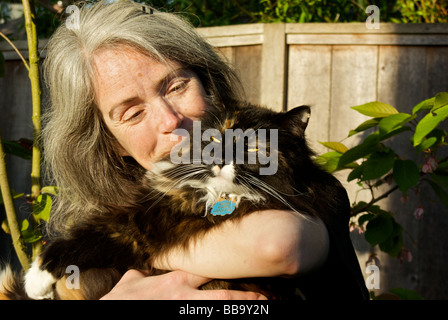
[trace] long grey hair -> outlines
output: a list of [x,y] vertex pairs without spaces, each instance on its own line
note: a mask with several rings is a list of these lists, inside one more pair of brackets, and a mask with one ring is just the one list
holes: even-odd
[[234,72],[205,40],[200,37],[194,28],[177,14],[161,12],[131,1],[122,1],[111,3],[101,1],[95,4],[77,3],[79,10],[79,19],[61,25],[49,40],[44,65],[45,82],[48,87],[50,98],[50,104],[44,118],[44,126],[42,138],[45,162],[53,183],[60,188],[47,229],[51,232],[63,232],[69,224],[80,219],[86,214],[101,211],[103,203],[123,204],[128,191],[137,183],[143,169],[132,160],[128,161],[119,155],[116,140],[106,127],[95,103],[92,58],[97,50],[106,48],[111,49],[127,46],[160,61],[174,61],[187,68],[191,68],[200,78],[208,96],[216,102],[225,103],[242,97],[241,86]]

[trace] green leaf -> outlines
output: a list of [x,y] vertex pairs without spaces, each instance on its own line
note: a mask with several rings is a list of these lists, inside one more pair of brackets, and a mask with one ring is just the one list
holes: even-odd
[[443,187],[448,188],[448,176],[444,175],[443,175],[432,173],[430,176],[433,182],[434,182]]
[[362,176],[362,180],[371,180],[380,178],[391,170],[394,164],[395,156],[394,152],[390,151],[384,152],[374,152],[363,164],[364,169]]
[[41,193],[45,194],[56,195],[58,194],[58,187],[54,186],[46,186],[41,189]]
[[447,132],[443,129],[439,128],[436,128],[430,132],[427,136],[427,138],[431,137],[435,137],[438,139],[438,143],[443,143],[446,139],[447,135],[448,136]]
[[365,211],[366,210],[358,211],[366,207],[367,203],[363,201],[361,201],[352,206],[351,211],[352,214],[356,215],[360,213]]
[[2,143],[5,153],[11,154],[20,157],[24,159],[30,160],[32,157],[32,150],[29,148],[24,146],[22,142],[20,141],[14,141],[2,140]]
[[[41,233],[37,230],[28,230],[30,225],[28,220],[24,219],[19,222],[20,231],[24,241],[27,243],[32,243],[37,241],[42,238],[42,237]],[[9,226],[7,220],[2,221],[2,229],[6,232],[4,233],[10,234]]]
[[386,211],[381,209],[381,207],[377,205],[371,205],[367,209],[366,208],[367,212],[372,213],[377,215],[384,214],[390,214]]
[[420,175],[419,170],[417,166],[414,161],[410,160],[404,160],[396,159],[393,168],[393,177],[395,182],[403,193],[406,194],[409,189],[417,184],[419,180]]
[[361,124],[356,128],[354,130],[350,130],[348,137],[352,136],[358,133],[359,133],[376,126],[377,125],[378,125],[381,118],[375,118],[367,120]]
[[389,116],[394,114],[398,114],[398,111],[393,107],[388,104],[380,102],[371,102],[358,106],[350,107],[353,109],[359,112],[364,115],[377,118],[381,118]]
[[439,199],[444,205],[447,209],[448,211],[448,194],[439,184],[432,181],[428,179],[425,179],[432,188],[435,193]]
[[379,127],[380,137],[385,135],[389,133],[398,127],[412,120],[413,119],[415,119],[416,115],[411,115],[404,113],[399,113],[383,118],[379,123]]
[[329,172],[334,172],[338,167],[339,160],[342,154],[338,152],[332,151],[334,152],[329,152],[321,155],[315,159],[316,163],[318,163],[325,170]]
[[33,243],[41,239],[42,237],[42,236],[38,230],[23,230],[21,233],[26,243]]
[[448,92],[441,92],[437,94],[436,93],[434,105],[432,109],[430,110],[433,112],[444,106],[448,105]]
[[48,221],[52,206],[52,197],[47,194],[42,194],[37,197],[36,202],[33,207],[33,214],[39,219],[46,221]]
[[2,221],[1,227],[3,231],[7,234],[10,234],[11,232],[9,228],[8,222],[6,219]]
[[377,131],[368,136],[363,142],[363,143],[352,148],[345,152],[341,157],[339,161],[338,167],[343,167],[348,164],[359,159],[364,157],[375,151],[376,151],[378,145],[379,139],[379,135]]
[[362,164],[358,166],[351,171],[347,178],[347,182],[349,182],[355,179],[361,179],[362,177],[363,171],[364,173],[364,168],[363,164]]
[[439,123],[446,119],[448,116],[448,105],[444,105],[446,106],[441,107],[434,112],[429,112],[417,125],[413,139],[413,145],[416,146],[420,144],[423,140],[426,135],[428,134],[439,125]]
[[387,239],[380,243],[379,244],[380,249],[384,252],[388,253],[390,256],[395,257],[399,254],[402,249],[403,245],[403,240],[402,233],[403,229],[401,225],[400,225],[394,220],[392,216],[390,216],[391,221],[392,223],[393,229],[390,235]]
[[[11,193],[12,191],[13,200],[17,199],[24,196],[24,193],[20,193],[20,194],[17,193],[12,190]],[[0,205],[4,204],[3,203],[3,200],[1,192],[0,194]]]
[[358,218],[358,225],[361,226],[366,222],[370,221],[371,219],[375,217],[375,215],[370,213],[366,213],[368,214],[364,214]]
[[430,110],[434,106],[435,98],[436,97],[432,97],[421,102],[414,107],[412,111],[412,114],[415,114],[422,110]]
[[424,299],[421,295],[416,292],[415,291],[403,288],[393,288],[389,290],[389,291],[399,297],[400,299],[405,300],[424,300]]
[[324,167],[327,171],[331,173],[337,170],[338,168],[339,158],[333,158],[328,160]]
[[393,219],[390,214],[380,214],[375,217],[369,221],[366,227],[365,237],[366,241],[370,243],[373,246],[377,245],[387,240],[392,234],[394,227],[393,223]]
[[444,161],[438,163],[437,171],[442,170],[447,170],[448,168],[448,159]]
[[348,183],[349,182],[355,179],[358,179],[362,181],[371,180],[380,178],[391,170],[393,166],[395,159],[395,153],[389,149],[386,151],[376,151],[371,154],[367,160],[363,162],[360,166],[352,170],[347,179]]
[[417,146],[416,145],[416,149],[418,152],[422,152],[426,150],[432,146],[436,143],[438,139],[435,137],[431,137],[425,140]]
[[416,149],[419,153],[420,152],[424,151],[433,146],[436,145],[436,146],[444,143],[448,134],[445,130],[438,128],[433,129],[430,133],[426,135],[426,139],[423,140],[422,143],[417,146],[416,145]]
[[321,144],[330,149],[338,152],[342,154],[346,152],[348,149],[345,145],[339,142],[323,142],[317,141]]
[[26,219],[22,220],[19,224],[20,224],[20,230],[23,231],[27,230],[29,226],[29,221]]
[[401,127],[396,128],[398,129],[393,130],[390,132],[382,136],[381,135],[380,141],[383,141],[388,139],[403,132],[410,131],[411,129],[411,128],[407,126],[403,126]]

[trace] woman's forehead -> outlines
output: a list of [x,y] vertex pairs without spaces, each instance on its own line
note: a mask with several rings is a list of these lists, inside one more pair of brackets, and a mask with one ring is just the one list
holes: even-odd
[[170,77],[183,69],[179,63],[171,61],[161,62],[142,53],[132,49],[124,47],[103,49],[96,51],[93,57],[94,75],[94,86],[97,103],[111,105],[111,103],[128,99],[129,91],[136,91],[131,94],[137,95],[143,94],[142,90],[147,90],[148,86],[156,89]]

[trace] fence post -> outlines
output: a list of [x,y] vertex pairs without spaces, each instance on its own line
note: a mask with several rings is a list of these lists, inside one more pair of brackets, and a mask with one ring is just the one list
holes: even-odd
[[264,24],[262,55],[261,70],[261,94],[260,101],[262,105],[265,105],[277,111],[286,111],[286,76],[287,60],[285,24],[283,23],[277,23],[275,24]]

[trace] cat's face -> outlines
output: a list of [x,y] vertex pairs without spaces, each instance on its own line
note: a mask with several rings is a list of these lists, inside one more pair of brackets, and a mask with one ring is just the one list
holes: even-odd
[[297,159],[296,154],[300,153],[300,146],[304,141],[304,132],[310,112],[308,107],[298,107],[286,113],[279,113],[249,105],[244,105],[211,112],[200,121],[195,122],[192,131],[182,134],[187,138],[173,149],[169,158],[154,164],[154,169],[147,173],[154,188],[165,194],[176,197],[180,195],[187,201],[186,193],[199,195],[198,202],[205,203],[205,214],[216,211],[221,202],[236,208],[242,200],[257,202],[265,200],[268,196],[283,199],[282,193],[294,194],[294,183],[291,179],[294,163]]

